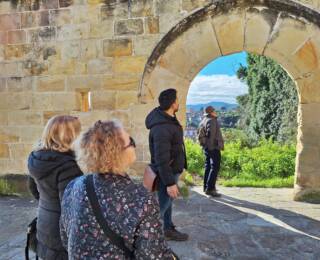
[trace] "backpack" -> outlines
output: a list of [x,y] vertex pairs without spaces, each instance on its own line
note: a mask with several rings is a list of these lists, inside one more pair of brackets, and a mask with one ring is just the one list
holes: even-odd
[[206,121],[202,122],[201,121],[200,125],[197,130],[197,138],[199,143],[203,148],[206,144],[207,138],[207,132]]

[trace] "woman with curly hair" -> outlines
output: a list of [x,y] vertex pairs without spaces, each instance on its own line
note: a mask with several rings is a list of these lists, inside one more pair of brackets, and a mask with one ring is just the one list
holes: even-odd
[[81,128],[80,121],[76,117],[65,115],[52,117],[48,122],[43,132],[41,141],[38,147],[30,154],[28,159],[29,179],[29,188],[35,198],[39,200],[37,218],[37,254],[41,259],[50,260],[68,260],[67,250],[63,247],[60,236],[59,222],[61,209],[60,204],[64,190],[68,183],[75,178],[83,174],[76,162],[74,154],[72,150],[72,145],[74,141],[80,133]]
[[[69,259],[177,259],[173,252],[169,249],[164,238],[160,222],[158,201],[141,185],[135,184],[126,173],[129,168],[136,160],[135,148],[136,146],[134,141],[117,121],[98,121],[89,130],[84,133],[77,144],[76,152],[78,163],[84,172],[92,174],[77,178],[70,183],[65,191],[62,203],[62,211],[60,225],[61,236],[63,243],[68,250]],[[92,189],[96,197],[102,220],[95,214],[88,186],[89,179],[91,179]],[[104,222],[111,232],[103,232],[107,229],[100,224]],[[123,247],[119,246],[119,242],[122,243]]]

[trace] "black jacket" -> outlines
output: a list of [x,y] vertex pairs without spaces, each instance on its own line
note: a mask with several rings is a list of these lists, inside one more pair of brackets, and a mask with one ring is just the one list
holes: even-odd
[[149,146],[151,157],[151,165],[152,167],[160,177],[161,180],[167,187],[175,184],[174,174],[180,173],[187,168],[187,164],[186,155],[183,137],[183,129],[176,117],[171,117],[159,108],[156,108],[150,112],[146,119],[146,127],[150,130],[149,139]]
[[37,233],[37,239],[39,242],[37,250],[39,257],[47,260],[60,259],[67,259],[67,254],[61,242],[59,224],[61,209],[60,202],[62,198],[64,190],[68,183],[73,179],[83,174],[77,164],[74,156],[72,152],[63,153],[51,150],[42,150],[38,151],[35,151],[30,154],[28,160],[28,167],[30,175],[29,180],[29,187],[31,192],[39,201],[38,210]]

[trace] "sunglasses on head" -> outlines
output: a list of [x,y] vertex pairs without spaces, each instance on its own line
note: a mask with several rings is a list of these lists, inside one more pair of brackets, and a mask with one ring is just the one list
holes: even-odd
[[130,136],[129,140],[130,138],[130,141],[128,145],[123,148],[126,149],[132,146],[134,148],[136,148],[136,144],[133,138]]

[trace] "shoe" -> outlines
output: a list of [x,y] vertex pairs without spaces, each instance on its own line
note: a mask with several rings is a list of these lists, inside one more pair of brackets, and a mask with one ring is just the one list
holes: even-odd
[[164,235],[166,240],[175,241],[185,241],[189,239],[189,235],[178,231],[174,228],[172,228],[164,231]]
[[209,191],[205,191],[205,194],[210,196],[213,197],[221,197],[221,194],[219,193],[215,190],[211,190]]

